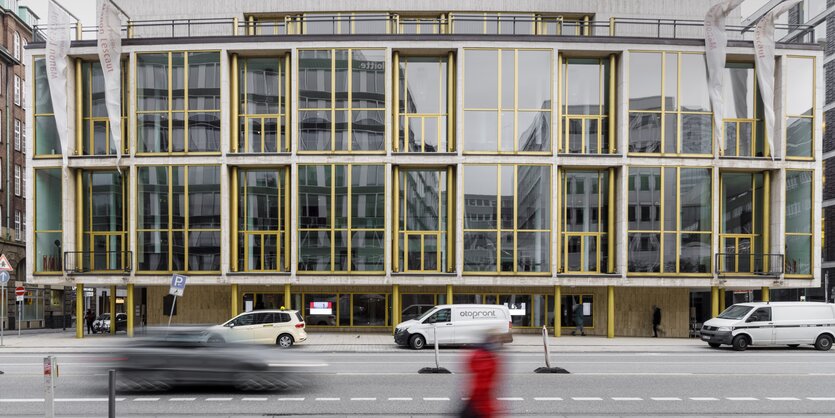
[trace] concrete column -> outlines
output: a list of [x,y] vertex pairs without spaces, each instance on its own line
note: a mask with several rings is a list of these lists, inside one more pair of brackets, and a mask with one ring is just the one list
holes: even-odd
[[110,335],[115,335],[116,331],[117,324],[116,319],[116,286],[110,286],[110,294],[109,303],[111,323],[110,330]]
[[561,337],[561,312],[562,314],[561,305],[561,287],[557,284],[554,288],[554,337]]
[[400,290],[398,284],[394,284],[392,291],[392,327],[392,333],[396,326],[400,321],[400,314],[401,310],[400,305]]
[[[284,296],[285,302],[284,300],[285,305],[284,305],[286,309],[293,309],[291,295],[291,286],[288,282],[284,286]],[[300,306],[295,308],[297,309],[301,309],[302,307]]]
[[82,283],[76,283],[76,338],[83,338],[84,332],[85,322],[84,313],[85,315],[84,306],[84,296],[83,287],[84,287]]
[[134,324],[135,320],[134,315],[135,308],[134,307],[134,284],[130,283],[131,284],[127,284],[126,299],[127,323],[127,337],[134,337]]
[[719,312],[723,311],[727,306],[726,303],[726,289],[719,289]]
[[230,317],[234,317],[238,314],[239,310],[238,304],[239,294],[238,284],[231,284],[230,294]]
[[711,318],[719,316],[719,290],[717,286],[711,286]]
[[770,300],[770,288],[767,286],[763,286],[761,290],[762,295],[761,298],[763,302],[769,302]]
[[447,304],[453,304],[453,287],[451,284],[447,284],[446,286]]
[[615,309],[614,290],[614,286],[609,285],[607,288],[608,292],[607,303],[607,338],[614,338],[615,330]]

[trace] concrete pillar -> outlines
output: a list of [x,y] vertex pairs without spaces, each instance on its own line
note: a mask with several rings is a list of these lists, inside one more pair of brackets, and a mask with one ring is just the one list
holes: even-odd
[[720,312],[719,311],[719,290],[717,286],[711,286],[711,317],[714,318],[718,316]]
[[607,309],[607,338],[614,338],[615,330],[615,311],[614,290],[614,286],[608,286]]
[[561,287],[557,284],[554,288],[554,337],[561,337],[561,312],[562,314],[561,305]]
[[132,284],[127,284],[126,297],[127,326],[127,337],[133,337],[134,335],[135,310],[134,305],[134,284],[130,283]]
[[451,284],[447,284],[449,285],[446,285],[447,304],[453,304],[453,288]]
[[110,296],[109,303],[111,323],[110,330],[110,335],[115,335],[116,331],[117,324],[116,319],[116,286],[110,286]]
[[727,306],[726,303],[726,289],[719,289],[719,312],[723,311]]
[[761,290],[761,294],[762,294],[761,298],[763,302],[769,302],[770,300],[770,288],[767,286],[763,286]]
[[[291,286],[288,282],[284,286],[284,301],[285,305],[284,305],[286,309],[293,309],[291,295]],[[303,307],[299,306],[301,307],[296,307],[296,309],[300,309]]]
[[76,283],[76,338],[83,338],[84,332],[85,323],[84,298],[84,293],[83,289],[84,287],[82,283]]
[[231,284],[230,307],[230,317],[234,317],[238,314],[239,310],[238,304],[239,294],[238,284]]
[[400,321],[400,315],[401,311],[400,304],[400,290],[398,284],[394,284],[392,291],[392,316],[391,320],[392,328],[392,333],[396,326]]

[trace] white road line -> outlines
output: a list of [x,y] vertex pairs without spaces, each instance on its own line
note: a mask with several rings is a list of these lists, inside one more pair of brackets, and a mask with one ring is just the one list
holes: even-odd
[[414,399],[409,397],[404,397],[400,398],[398,397],[394,397],[392,398],[388,398],[389,401],[411,401]]
[[363,398],[359,397],[361,398],[350,398],[351,401],[376,401],[376,398]]
[[230,397],[223,398],[217,397],[213,397],[215,398],[206,398],[206,401],[230,401],[233,399]]
[[[58,402],[107,402],[109,398],[56,398],[55,401]],[[119,398],[116,399],[118,402]]]
[[0,403],[16,403],[35,402],[44,402],[44,398],[23,398],[21,399],[0,399]]
[[304,398],[278,398],[279,401],[303,401],[306,399]]
[[535,397],[534,400],[537,401],[562,401],[563,399],[564,398],[556,397]]
[[813,401],[835,401],[835,397],[807,397],[806,399]]
[[524,401],[524,398],[520,397],[500,397],[496,399],[499,401]]
[[681,401],[681,398],[675,397],[653,397],[649,398],[652,399],[654,401]]
[[267,398],[265,397],[246,397],[242,398],[242,401],[267,401]]
[[183,401],[193,401],[197,399],[192,397],[190,398],[171,398],[168,400],[174,402]]
[[447,397],[424,397],[423,400],[426,401],[448,401],[451,399]]
[[161,399],[158,397],[143,397],[139,398],[135,398],[134,401],[158,401]]
[[316,401],[340,401],[341,398],[315,398]]
[[720,400],[718,398],[710,397],[691,397],[690,400],[697,401],[716,401]]
[[617,401],[642,401],[643,399],[639,397],[612,397],[612,400]]
[[602,401],[602,398],[598,397],[572,397],[572,400],[577,401]]
[[766,399],[773,401],[798,401],[801,399],[794,397],[767,397]]
[[727,400],[734,401],[757,401],[758,399],[759,398],[751,397],[726,397]]

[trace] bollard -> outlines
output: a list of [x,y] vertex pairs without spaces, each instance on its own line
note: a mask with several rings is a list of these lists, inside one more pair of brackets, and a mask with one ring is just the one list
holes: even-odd
[[108,412],[108,418],[115,418],[116,414],[115,381],[115,370],[111,369],[108,374],[109,381]]
[[448,369],[440,367],[439,362],[439,345],[437,335],[437,325],[433,323],[434,352],[435,362],[435,367],[426,367],[422,368],[417,372],[420,374],[452,374]]
[[569,373],[568,371],[562,368],[556,367],[551,367],[550,356],[550,352],[548,340],[548,335],[547,326],[542,326],[543,345],[544,349],[545,361],[546,366],[535,369],[535,373],[565,374]]
[[54,418],[54,383],[53,378],[54,356],[49,356],[44,358],[43,369],[45,387],[44,385],[45,396],[44,398],[45,404],[45,411],[44,416],[48,418]]

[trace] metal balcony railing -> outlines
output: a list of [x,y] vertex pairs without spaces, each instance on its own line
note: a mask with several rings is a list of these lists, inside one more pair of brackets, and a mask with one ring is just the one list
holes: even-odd
[[738,275],[743,276],[747,275],[762,276],[781,276],[784,272],[784,254],[744,253],[716,253],[715,258],[716,273],[720,275]]
[[67,274],[85,274],[89,273],[110,274],[129,274],[132,270],[132,251],[68,251],[64,253],[64,269]]

